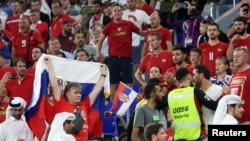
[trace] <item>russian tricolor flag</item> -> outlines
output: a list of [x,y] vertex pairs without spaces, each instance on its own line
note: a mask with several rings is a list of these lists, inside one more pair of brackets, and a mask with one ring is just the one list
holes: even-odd
[[[48,74],[46,66],[43,58],[47,56],[51,58],[54,68],[56,74],[60,85],[63,89],[65,85],[69,82],[79,82],[82,86],[82,99],[86,98],[93,88],[95,84],[98,80],[100,75],[100,63],[90,62],[82,62],[74,60],[71,60],[43,54],[38,61],[36,67],[35,78],[33,87],[33,92],[31,104],[29,106],[25,115],[28,124],[31,129],[35,135],[39,139],[37,140],[42,140],[45,131],[46,125],[44,121],[50,124],[52,121],[54,116],[53,113],[53,101],[50,96],[49,81]],[[89,119],[89,131],[93,136],[102,134],[102,123],[104,114],[105,100],[104,92],[106,95],[110,93],[109,72],[104,85],[103,91],[100,93],[92,107],[91,113],[88,118],[93,119],[98,119],[98,124],[93,123]]]

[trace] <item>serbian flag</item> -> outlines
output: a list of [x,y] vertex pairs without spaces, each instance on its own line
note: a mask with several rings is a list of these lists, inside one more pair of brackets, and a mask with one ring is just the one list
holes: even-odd
[[132,89],[125,84],[121,82],[120,82],[118,86],[118,88],[116,92],[116,93],[111,110],[117,110],[116,115],[121,116],[123,116],[137,96],[137,93]]
[[[59,87],[60,85],[62,92],[66,84],[70,82],[77,82],[81,84],[82,88],[82,100],[84,100],[92,90],[99,78],[100,74],[100,63],[90,62],[82,62],[43,54],[38,61],[36,67],[33,93],[31,102],[27,110],[26,114],[26,119],[28,124],[30,128],[38,139],[38,140],[42,140],[45,130],[46,126],[44,121],[46,121],[49,125],[52,121],[54,116],[53,111],[53,102],[50,90],[49,79],[46,64],[44,63],[44,59],[47,55],[50,59],[51,58],[58,81]],[[97,135],[102,135],[102,129],[104,113],[105,102],[105,98],[104,93],[109,94],[110,92],[109,74],[108,72],[104,85],[103,89],[92,106],[92,108],[88,114],[88,118],[94,120],[88,120],[88,126],[90,135],[96,136]]]

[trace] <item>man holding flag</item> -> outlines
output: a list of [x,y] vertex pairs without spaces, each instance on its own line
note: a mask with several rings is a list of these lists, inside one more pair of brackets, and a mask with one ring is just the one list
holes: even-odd
[[102,64],[101,63],[100,70],[101,74],[98,81],[95,85],[93,89],[88,96],[82,102],[82,88],[80,84],[76,82],[68,83],[66,86],[64,90],[63,95],[61,94],[61,90],[59,86],[57,81],[55,72],[52,64],[52,60],[48,57],[45,57],[45,63],[46,63],[49,75],[50,83],[51,83],[54,100],[54,109],[55,113],[65,112],[69,112],[73,113],[76,109],[78,106],[81,110],[81,114],[84,121],[83,127],[81,129],[77,134],[73,134],[73,135],[76,139],[78,141],[88,140],[88,122],[87,120],[88,114],[98,95],[101,91],[103,87],[108,70],[106,66]]

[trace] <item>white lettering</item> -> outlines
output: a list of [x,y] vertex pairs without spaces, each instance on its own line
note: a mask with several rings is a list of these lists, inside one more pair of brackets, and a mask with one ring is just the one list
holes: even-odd
[[231,129],[228,131],[220,131],[217,129],[212,129],[212,136],[246,136],[246,131],[234,131]]

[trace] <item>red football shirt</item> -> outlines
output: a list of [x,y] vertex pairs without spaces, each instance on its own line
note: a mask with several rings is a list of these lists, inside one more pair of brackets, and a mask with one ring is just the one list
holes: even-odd
[[239,121],[240,123],[243,122],[250,121],[250,95],[249,97],[250,91],[250,86],[249,88],[250,80],[250,68],[249,68],[246,70],[241,72],[237,72],[233,75],[229,84],[229,85],[231,89],[231,94],[234,94],[239,96],[244,100],[244,104],[242,105],[244,110],[242,117]]
[[146,44],[146,53],[151,52],[152,50],[149,46],[148,39],[149,35],[153,32],[156,32],[160,34],[162,38],[162,40],[161,45],[162,49],[167,50],[168,48],[166,44],[166,41],[168,41],[172,42],[172,36],[170,32],[167,28],[161,27],[163,28],[155,29],[157,30],[152,29],[148,29],[146,32],[146,34],[144,40],[144,44]]
[[210,72],[210,75],[213,76],[215,75],[215,62],[216,58],[222,56],[226,56],[226,53],[228,48],[228,44],[222,42],[218,42],[218,43],[212,46],[213,45],[211,45],[207,42],[200,44],[198,48],[202,51],[202,58],[201,63],[206,65],[206,67],[207,65]]
[[63,22],[64,20],[68,20],[72,21],[73,24],[76,24],[76,20],[72,18],[67,14],[62,14],[64,15],[59,16],[61,17],[55,18],[52,20],[51,33],[51,37],[56,37],[61,33],[62,29]]
[[174,64],[172,58],[172,53],[166,50],[164,50],[157,56],[153,55],[153,53],[149,53],[144,56],[141,60],[141,62],[139,66],[140,71],[144,72],[148,72],[147,73],[149,77],[150,71],[150,70],[153,66],[157,66],[162,70],[160,71],[165,72],[170,68],[174,66]]
[[[20,32],[16,34],[13,40],[12,45],[15,49],[16,47],[16,56],[19,57],[26,59],[27,59],[28,47],[28,46],[29,45],[29,57],[28,60],[31,62],[33,62],[32,57],[32,52],[33,48],[39,44],[45,43],[44,42],[44,41],[40,33],[41,32],[35,31],[34,30],[32,34],[30,37],[30,32],[26,34],[20,33]],[[29,41],[30,39],[30,43],[28,44]]]
[[122,20],[121,22],[117,23],[115,23],[112,21],[104,27],[103,34],[107,36],[108,36],[108,39],[109,51],[110,56],[129,57],[132,57],[132,32],[136,32],[137,33],[139,32],[139,28],[131,22],[130,21]]
[[16,79],[10,80],[6,83],[6,87],[9,94],[9,96],[10,98],[15,97],[20,97],[24,99],[27,103],[27,107],[31,101],[33,89],[34,76],[27,74],[26,74],[23,80],[20,82]]

